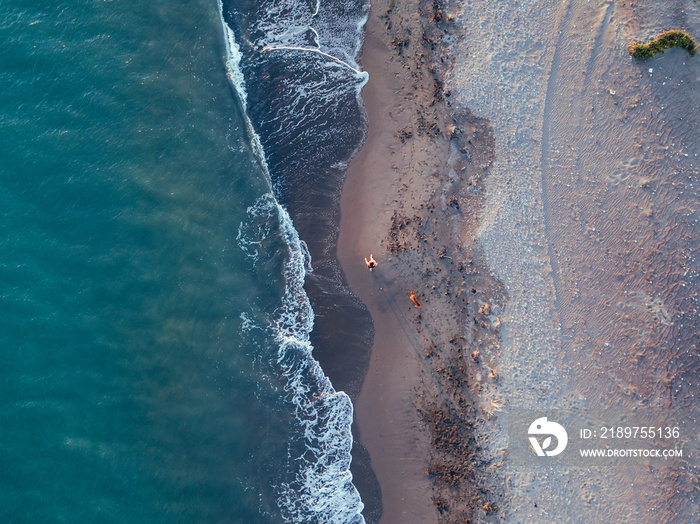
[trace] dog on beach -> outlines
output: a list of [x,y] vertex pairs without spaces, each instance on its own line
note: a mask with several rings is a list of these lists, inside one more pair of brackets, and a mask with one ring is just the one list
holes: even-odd
[[421,305],[418,300],[416,296],[414,291],[411,291],[410,294],[410,298],[414,304],[414,307],[419,308],[421,307]]

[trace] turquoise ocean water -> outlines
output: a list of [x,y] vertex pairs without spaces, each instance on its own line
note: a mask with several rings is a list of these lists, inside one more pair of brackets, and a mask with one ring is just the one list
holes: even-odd
[[[308,386],[304,377],[320,373],[309,358],[308,333],[313,316],[300,285],[307,259],[290,223],[269,193],[268,178],[249,143],[245,118],[226,71],[227,46],[218,4],[212,1],[97,1],[39,2],[12,1],[0,3],[0,28],[3,51],[0,69],[0,352],[0,518],[6,522],[253,522],[312,521],[351,522],[361,505],[346,471],[349,453],[338,446],[330,458],[308,443],[326,438],[300,419],[314,420],[314,410],[303,402],[312,397],[339,404],[351,418],[350,402],[319,378]],[[328,473],[341,480],[340,498],[337,484],[319,478]]]

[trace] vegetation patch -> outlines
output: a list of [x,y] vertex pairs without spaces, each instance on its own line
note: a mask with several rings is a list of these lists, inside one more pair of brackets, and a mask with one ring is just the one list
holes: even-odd
[[691,56],[695,55],[697,51],[697,45],[694,39],[688,34],[682,31],[674,30],[659,34],[654,40],[647,44],[636,43],[631,43],[627,48],[629,52],[634,58],[641,59],[646,59],[664,52],[668,49],[674,47],[679,47],[688,51]]

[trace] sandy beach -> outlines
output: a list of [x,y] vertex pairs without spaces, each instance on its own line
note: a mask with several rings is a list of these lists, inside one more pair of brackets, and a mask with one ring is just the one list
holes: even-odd
[[[700,93],[693,87],[700,78],[700,63],[678,48],[643,63],[630,58],[625,48],[632,40],[647,41],[661,31],[676,27],[700,35],[700,6],[692,1],[672,6],[649,2],[524,2],[508,5],[476,0],[463,5],[373,2],[361,61],[371,80],[362,93],[370,123],[367,143],[352,162],[343,188],[338,256],[349,285],[370,310],[376,331],[369,370],[356,404],[357,438],[367,449],[382,492],[383,522],[632,522],[685,522],[697,503],[692,487],[698,478],[698,462],[585,464],[559,462],[530,468],[513,453],[511,426],[522,412],[554,410],[582,413],[645,413],[648,419],[674,417],[686,436],[674,444],[691,446],[698,364],[696,298],[698,264],[692,254],[697,247]],[[362,259],[372,253],[380,265],[370,274]],[[415,291],[423,307],[414,309],[408,292]]]
[[[402,329],[405,322],[403,311],[407,308],[398,306],[396,297],[388,296],[390,279],[395,286],[396,275],[389,274],[390,264],[381,243],[390,225],[389,202],[383,200],[392,193],[396,181],[391,156],[384,156],[387,150],[373,145],[395,142],[393,126],[383,126],[379,123],[390,117],[382,109],[394,106],[393,72],[381,66],[391,59],[391,51],[368,30],[364,46],[364,69],[370,71],[372,81],[365,89],[365,102],[370,122],[367,144],[353,162],[345,182],[341,204],[341,231],[338,254],[350,286],[369,308],[375,323],[374,350],[368,374],[360,397],[356,402],[357,424],[360,441],[371,451],[373,469],[378,476],[382,491],[384,520],[397,521],[412,513],[427,521],[435,520],[430,499],[431,487],[425,475],[425,458],[429,452],[427,438],[418,430],[418,415],[413,404],[420,374],[421,361]],[[369,273],[362,259],[372,253],[380,260],[376,272]],[[386,349],[382,355],[376,348]]]
[[[472,7],[490,14],[477,22],[465,12],[460,19],[467,34],[478,34],[468,56],[460,56],[449,81],[463,104],[492,121],[497,157],[487,182],[487,197],[479,233],[490,267],[507,288],[509,302],[501,335],[501,391],[509,400],[503,419],[525,409],[579,410],[586,413],[612,411],[612,418],[638,413],[655,420],[675,420],[689,435],[698,431],[693,419],[697,375],[689,378],[698,365],[692,333],[697,327],[692,296],[698,291],[689,254],[697,248],[698,236],[688,218],[698,210],[697,188],[700,96],[692,86],[700,76],[700,63],[678,48],[647,61],[631,60],[625,47],[632,41],[648,41],[663,30],[678,28],[699,34],[700,9],[696,2],[673,6],[651,2],[538,3],[537,8],[513,10],[479,1]],[[696,479],[698,462],[670,463],[631,462],[616,466],[589,464],[584,469],[567,462],[545,472],[551,481],[543,483],[512,459],[507,468],[512,492],[508,519],[556,523],[557,519],[622,522],[682,522],[695,513],[682,485]],[[678,467],[689,468],[678,480]]]
[[[437,522],[439,514],[464,516],[479,508],[496,508],[494,491],[486,495],[484,481],[496,479],[477,472],[484,466],[477,440],[483,438],[472,425],[483,416],[474,392],[483,390],[482,401],[493,402],[489,383],[496,380],[494,369],[497,357],[497,302],[504,302],[502,286],[489,276],[475,240],[476,214],[483,200],[483,177],[493,154],[493,141],[486,122],[465,111],[453,114],[441,85],[445,70],[434,66],[443,47],[429,48],[432,28],[421,25],[431,18],[432,6],[375,4],[368,23],[362,61],[372,80],[362,92],[370,123],[367,142],[350,166],[342,194],[338,255],[350,287],[368,307],[374,321],[375,337],[369,371],[356,405],[358,438],[368,450],[382,491],[383,522]],[[370,274],[362,260],[372,252],[380,265]],[[408,297],[413,290],[422,306],[418,310]],[[444,30],[457,29],[445,19]]]

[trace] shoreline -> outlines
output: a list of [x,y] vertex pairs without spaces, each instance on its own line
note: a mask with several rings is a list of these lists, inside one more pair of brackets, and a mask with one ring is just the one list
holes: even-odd
[[[392,73],[381,66],[389,60],[389,51],[372,31],[373,27],[369,20],[362,55],[362,68],[370,73],[370,81],[363,91],[363,99],[369,120],[369,132],[365,143],[348,168],[341,198],[341,230],[338,245],[338,256],[350,287],[367,305],[375,325],[374,347],[369,368],[360,395],[355,403],[357,438],[368,449],[373,469],[381,487],[383,512],[382,522],[398,522],[413,514],[415,521],[428,522],[434,520],[429,495],[431,488],[423,474],[427,467],[427,443],[417,428],[418,416],[409,403],[401,400],[413,398],[413,388],[418,386],[420,362],[411,351],[406,334],[402,333],[401,313],[395,316],[391,301],[383,296],[388,263],[379,243],[390,223],[381,198],[387,192],[385,187],[388,158],[380,159],[385,142],[393,140],[393,133],[383,123],[386,117],[381,108],[394,105],[394,91],[390,84]],[[369,274],[362,258],[372,252],[379,261],[377,269]],[[418,448],[415,461],[406,460],[406,451],[413,442]]]
[[[484,180],[493,157],[493,140],[488,123],[464,109],[454,109],[442,86],[449,65],[441,39],[458,31],[433,3],[416,1],[398,6],[389,0],[372,3],[360,62],[371,77],[362,94],[370,125],[365,144],[349,165],[341,195],[341,219],[337,254],[350,289],[365,303],[374,321],[375,335],[369,370],[355,405],[355,437],[367,450],[381,490],[383,513],[381,523],[434,522],[480,517],[489,521],[499,518],[498,475],[486,475],[485,436],[476,427],[492,414],[497,381],[491,374],[498,360],[498,317],[485,309],[504,307],[506,298],[501,285],[492,278],[476,240],[477,214],[483,200]],[[363,261],[372,252],[379,266],[370,274]],[[416,309],[409,299],[409,291],[415,291],[423,307]],[[479,356],[469,357],[467,348],[484,346]],[[488,390],[480,399],[476,392]]]
[[[376,146],[393,138],[393,133],[380,123],[383,119],[382,108],[393,104],[393,90],[389,83],[391,72],[381,67],[389,59],[389,52],[376,37],[369,19],[362,55],[363,70],[370,72],[370,81],[363,90],[363,99],[369,120],[369,132],[364,145],[350,164],[341,196],[341,220],[338,255],[350,288],[364,301],[372,316],[375,327],[374,347],[368,372],[355,405],[356,421],[356,438],[368,449],[373,469],[381,487],[383,514],[381,522],[399,522],[407,514],[415,515],[416,521],[429,522],[432,515],[427,511],[431,505],[428,496],[431,487],[421,476],[427,466],[419,459],[411,463],[405,460],[407,446],[415,440],[425,456],[426,443],[420,441],[421,434],[414,429],[418,423],[417,413],[409,411],[410,405],[400,402],[401,398],[411,397],[417,381],[408,382],[408,377],[415,378],[418,374],[418,360],[408,350],[405,335],[392,338],[401,331],[400,321],[391,311],[379,288],[386,272],[386,259],[379,244],[389,220],[382,210],[382,201],[371,196],[382,196],[382,187],[386,182],[373,175],[378,172],[383,173],[387,170],[386,162],[379,168],[377,154],[382,150]],[[369,274],[363,259],[372,252],[380,260],[378,269]],[[411,499],[402,512],[396,508],[406,503],[407,496]],[[387,348],[388,354],[377,354]]]

